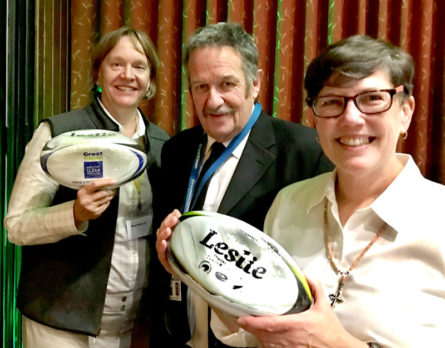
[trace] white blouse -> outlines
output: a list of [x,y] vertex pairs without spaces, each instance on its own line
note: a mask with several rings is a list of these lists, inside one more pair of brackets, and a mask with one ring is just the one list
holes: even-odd
[[398,154],[399,159],[406,163],[404,169],[390,185],[369,207],[357,210],[342,228],[335,196],[335,172],[323,174],[317,177],[293,184],[280,191],[266,217],[265,231],[286,248],[309,278],[321,281],[326,295],[335,293],[338,282],[338,276],[329,261],[324,241],[324,200],[329,200],[328,211],[329,239],[333,241],[332,246],[335,260],[342,270],[347,269],[383,225],[387,224],[384,233],[367,252],[345,281],[343,293],[344,302],[336,305],[334,310],[346,330],[355,337],[365,342],[374,341],[385,347],[439,347],[445,343],[445,186],[426,180],[422,175],[410,156]]

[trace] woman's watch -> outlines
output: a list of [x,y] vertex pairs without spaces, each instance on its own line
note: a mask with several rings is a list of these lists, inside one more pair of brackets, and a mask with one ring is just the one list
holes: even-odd
[[379,344],[375,342],[367,342],[367,345],[371,348],[379,348],[381,347],[380,344]]

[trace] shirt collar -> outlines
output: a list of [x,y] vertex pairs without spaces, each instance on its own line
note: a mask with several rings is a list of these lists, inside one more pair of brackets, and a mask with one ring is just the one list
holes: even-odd
[[[142,118],[141,112],[137,108],[138,114],[138,123],[136,131],[134,135],[133,134],[133,138],[137,138],[141,137],[145,135],[145,124]],[[119,128],[119,132],[123,132],[123,127],[110,113],[100,100],[100,98],[96,98],[99,104],[102,108],[106,114]]]
[[[246,143],[249,136],[250,134],[250,130],[249,132],[233,151],[231,155],[235,157],[235,158],[239,160],[241,156]],[[217,141],[215,139],[208,135],[207,136],[207,142],[205,152],[205,158],[207,158],[211,150],[211,146]],[[223,142],[223,145],[227,148],[230,143],[232,139],[227,140],[229,141]]]
[[419,183],[419,180],[423,179],[419,169],[410,155],[406,154],[397,154],[397,157],[404,165],[403,169],[390,185],[386,189],[372,204],[371,206],[378,216],[397,231],[404,229],[410,219],[407,213],[412,208],[405,205],[411,206],[413,202],[409,198],[404,200],[404,196],[407,194],[407,189]]
[[[410,155],[397,153],[396,156],[405,166],[394,180],[378,198],[368,207],[363,209],[371,209],[384,221],[396,231],[403,230],[407,223],[407,216],[406,212],[408,207],[404,207],[404,205],[413,203],[409,200],[405,200],[402,198],[406,192],[407,188],[416,183],[422,178],[420,171]],[[308,205],[308,212],[316,206],[323,203],[324,199],[328,199],[333,206],[337,207],[335,192],[335,185],[337,174],[336,169],[332,172],[321,175],[317,187],[314,187],[314,193],[311,200]],[[339,209],[335,208],[336,212]]]
[[323,201],[327,198],[331,203],[336,205],[335,189],[335,185],[337,174],[335,168],[332,172],[326,173],[319,176],[317,184],[314,188],[314,192],[308,205],[308,212],[316,206],[323,203]]

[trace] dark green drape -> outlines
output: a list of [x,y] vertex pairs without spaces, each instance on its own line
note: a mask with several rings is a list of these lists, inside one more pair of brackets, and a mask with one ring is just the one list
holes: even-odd
[[2,314],[2,347],[21,347],[21,321],[20,314],[16,308],[15,303],[16,288],[18,280],[21,253],[20,248],[8,243],[3,221],[17,168],[23,156],[25,146],[30,137],[34,127],[33,120],[33,102],[34,28],[34,16],[35,0],[7,0],[0,3],[0,10],[4,17],[0,28],[1,48],[0,52],[1,80],[0,98],[3,109],[1,116],[1,156],[0,172],[2,182],[1,189],[2,230],[1,231],[2,245],[0,249],[1,262]]

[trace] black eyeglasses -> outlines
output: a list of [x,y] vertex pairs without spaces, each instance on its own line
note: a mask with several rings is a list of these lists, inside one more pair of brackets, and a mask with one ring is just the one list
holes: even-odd
[[348,102],[352,99],[356,107],[363,113],[369,115],[381,113],[390,109],[392,105],[393,96],[405,90],[404,86],[402,85],[395,88],[363,92],[351,97],[333,95],[329,95],[313,98],[307,98],[306,101],[313,111],[316,116],[322,118],[331,118],[338,117],[344,113]]

